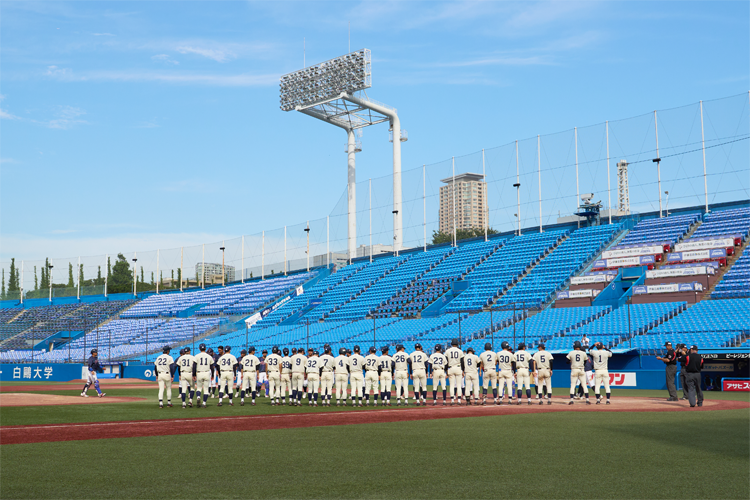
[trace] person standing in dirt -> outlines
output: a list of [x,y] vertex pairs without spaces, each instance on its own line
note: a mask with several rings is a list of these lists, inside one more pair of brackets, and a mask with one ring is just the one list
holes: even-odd
[[83,388],[81,395],[83,397],[88,397],[87,392],[90,386],[93,384],[100,398],[106,395],[106,393],[102,392],[99,386],[97,375],[97,373],[103,373],[103,369],[98,360],[98,349],[91,349],[91,355],[88,359],[87,364],[87,380]]

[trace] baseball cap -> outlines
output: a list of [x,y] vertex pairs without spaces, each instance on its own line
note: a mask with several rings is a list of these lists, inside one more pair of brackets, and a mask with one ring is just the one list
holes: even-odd
[[666,342],[664,345],[665,347],[668,346],[672,346],[672,343],[670,342]]
[[540,343],[539,345],[538,343],[538,348],[543,349],[545,349],[545,345],[544,343]]
[[698,346],[696,345],[692,345],[691,348],[691,350],[698,350]]

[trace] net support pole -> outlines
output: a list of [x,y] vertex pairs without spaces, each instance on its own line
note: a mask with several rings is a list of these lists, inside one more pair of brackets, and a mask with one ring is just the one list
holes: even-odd
[[482,150],[482,201],[483,199],[482,207],[483,215],[485,220],[484,229],[484,238],[485,242],[488,241],[488,220],[487,201],[486,199],[487,195],[487,191],[486,187],[487,185],[486,176],[485,153],[484,147]]
[[707,189],[706,159],[705,150],[704,120],[703,117],[703,105],[701,99],[700,104],[701,126],[702,148],[703,174],[704,185],[705,207],[705,212],[708,213],[709,211]]
[[108,254],[105,254],[105,262],[107,266],[107,272],[105,273],[104,286],[104,297],[107,298],[108,296],[108,285],[109,271],[110,267],[109,264],[109,259]]
[[[573,133],[575,134],[576,150],[576,203],[575,205],[578,209],[578,204],[581,200],[581,190],[578,186],[578,127],[573,128]],[[582,220],[578,219],[578,227],[581,227],[581,221]]]
[[660,219],[663,215],[662,204],[661,175],[660,174],[660,157],[659,153],[658,130],[657,116],[657,112],[655,109],[654,114],[655,131],[656,153],[656,159],[654,160],[657,164],[657,182],[659,194],[659,215]]
[[456,217],[457,208],[456,203],[455,173],[455,157],[452,157],[452,195],[453,215],[453,219],[452,223],[453,229],[453,245],[457,247],[457,235],[456,226],[457,222]]
[[77,300],[81,301],[80,300],[80,288],[81,282],[80,284],[81,278],[81,259],[79,255],[78,259],[77,272]]
[[541,233],[543,232],[542,209],[542,185],[541,168],[540,145],[540,135],[537,136],[538,142],[537,154],[538,156],[538,187],[539,209],[539,232]]
[[371,262],[373,261],[372,240],[372,190],[371,177],[368,181],[368,188],[369,192],[368,197],[369,234],[369,261]]
[[355,152],[356,146],[354,130],[350,128],[347,131],[348,142],[347,143],[347,177],[348,181],[347,186],[347,220],[348,228],[347,241],[348,243],[347,248],[350,260],[356,257],[356,165]]
[[202,247],[202,259],[201,280],[201,288],[204,289],[205,287],[205,274],[206,276],[205,267],[205,244],[203,244]]
[[608,208],[609,224],[612,224],[612,217],[611,194],[611,187],[610,164],[609,136],[608,129],[608,121],[605,121],[606,140],[607,160],[607,175],[608,197]]
[[518,140],[515,141],[516,165],[516,179],[517,201],[517,231],[519,236],[521,236],[521,222],[520,199],[520,180],[519,159]]
[[184,247],[181,247],[180,268],[180,282],[179,286],[181,293],[183,290],[184,268],[183,264],[184,262]]
[[157,253],[156,272],[156,294],[159,294],[159,283],[160,279],[159,272],[159,267],[160,251],[161,250],[157,249]]
[[286,277],[287,273],[287,226],[284,226],[284,274]]
[[245,239],[244,234],[241,238],[241,283],[244,283],[244,259],[245,243]]
[[330,216],[326,216],[326,252],[327,258],[326,256],[327,268],[331,267],[330,266],[330,234],[329,230],[330,226],[329,223]]
[[261,277],[263,281],[265,278],[264,268],[265,250],[265,231],[263,231],[262,234],[262,251],[261,272]]
[[423,174],[423,242],[424,240],[423,249],[426,253],[427,250],[426,231],[426,175],[425,165],[423,164],[422,172]]
[[21,261],[21,275],[19,291],[20,295],[20,303],[23,308],[24,290],[24,261]]

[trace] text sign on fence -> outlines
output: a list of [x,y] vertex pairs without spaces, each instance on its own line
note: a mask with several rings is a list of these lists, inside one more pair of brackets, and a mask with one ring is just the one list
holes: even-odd
[[632,372],[610,372],[609,375],[610,382],[610,386],[625,387],[636,387],[636,373]]
[[750,392],[750,380],[723,380],[723,384],[722,391],[737,391]]

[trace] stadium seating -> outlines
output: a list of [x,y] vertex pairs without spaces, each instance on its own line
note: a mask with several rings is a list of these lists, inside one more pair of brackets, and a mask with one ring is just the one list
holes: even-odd
[[737,208],[739,209],[718,210],[705,215],[703,223],[692,236],[694,238],[699,238],[716,237],[734,235],[740,235],[743,241],[747,239],[748,234],[750,231],[750,208]]
[[520,303],[527,307],[539,307],[566,284],[570,277],[578,272],[607,245],[621,228],[618,224],[591,227],[577,230],[567,239],[559,245],[535,267],[524,278],[497,301],[497,305],[505,305],[513,303]]
[[122,315],[123,318],[142,318],[166,316],[175,316],[191,308],[196,308],[195,315],[236,314],[250,313],[263,305],[279,298],[314,276],[314,273],[300,273],[292,275],[264,280],[257,280],[245,283],[194,291],[187,293],[172,292],[152,295],[143,300]]
[[701,217],[697,214],[688,214],[684,215],[675,215],[667,217],[646,219],[639,222],[623,239],[619,245],[625,245],[651,243],[659,243],[672,246],[689,232],[691,228]]
[[712,298],[729,298],[750,297],[750,245],[745,250],[742,255],[732,266],[717,285],[711,295]]
[[519,280],[523,274],[536,264],[555,246],[568,235],[568,231],[555,230],[542,233],[531,233],[510,239],[506,244],[466,275],[466,279],[470,280],[470,286],[451,302],[445,309],[449,312],[455,312],[481,309],[489,305],[498,297]]

